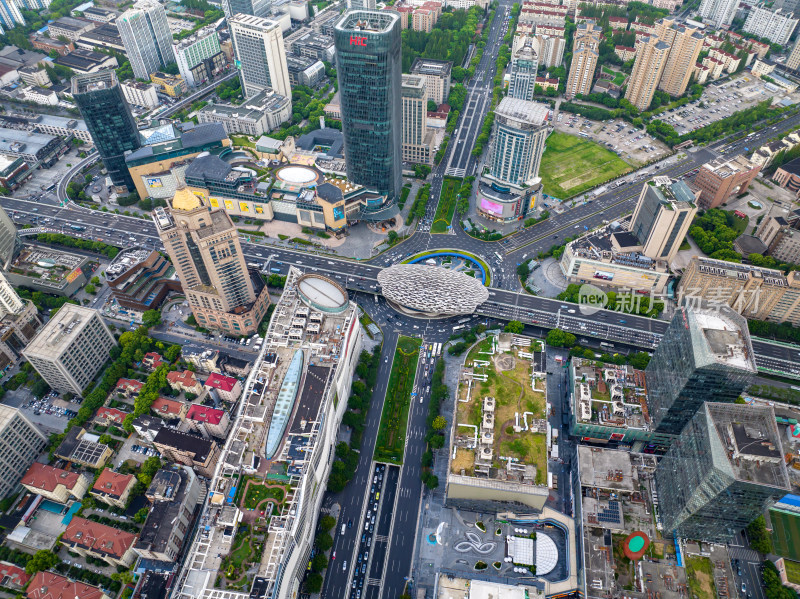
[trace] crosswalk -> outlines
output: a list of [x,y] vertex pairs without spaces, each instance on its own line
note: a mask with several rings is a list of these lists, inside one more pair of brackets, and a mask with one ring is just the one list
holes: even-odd
[[445,174],[449,176],[464,177],[466,173],[466,169],[453,167],[447,167]]

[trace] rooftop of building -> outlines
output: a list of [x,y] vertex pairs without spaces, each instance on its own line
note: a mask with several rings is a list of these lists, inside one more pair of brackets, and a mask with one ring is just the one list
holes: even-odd
[[131,485],[135,483],[136,479],[133,474],[124,474],[118,473],[106,468],[100,474],[92,487],[92,492],[99,495],[108,496],[114,498],[120,498]]
[[66,434],[60,445],[56,448],[55,455],[71,461],[88,465],[90,467],[99,467],[103,465],[105,455],[109,450],[109,446],[97,442],[98,437],[95,435],[86,435],[86,431],[82,428],[78,426],[73,426]]
[[99,421],[103,420],[107,421],[116,422],[121,424],[127,416],[128,413],[118,409],[105,406],[101,406],[97,411],[94,418]]
[[195,386],[198,382],[194,372],[190,370],[185,370],[181,371],[171,371],[167,373],[167,381],[172,384],[179,384],[183,386],[190,387]]
[[121,36],[116,25],[111,23],[99,23],[98,26],[93,29],[82,34],[78,39],[79,42],[87,42],[91,43],[93,41],[109,43],[113,45],[121,46],[122,44]]
[[345,12],[339,21],[335,24],[335,29],[341,31],[363,32],[380,34],[387,33],[393,29],[395,22],[399,21],[399,15],[390,11],[374,11],[356,9]]
[[100,588],[76,581],[71,580],[65,577],[50,571],[40,571],[33,577],[27,590],[27,599],[101,599],[107,596]]
[[47,56],[39,52],[25,50],[13,45],[8,45],[0,50],[0,58],[4,64],[16,67],[29,65],[38,63],[46,60]]
[[245,119],[257,121],[264,117],[264,113],[271,113],[279,110],[287,104],[291,102],[291,99],[270,90],[259,92],[259,93],[245,100],[241,104],[223,103],[211,103],[203,107],[199,112],[219,114],[232,118]]
[[[162,552],[167,548],[169,540],[175,533],[173,527],[168,524],[176,521],[184,507],[185,498],[190,485],[194,478],[192,474],[182,467],[175,465],[159,470],[155,475],[146,493],[147,498],[152,502],[151,510],[137,540],[135,548],[155,552]],[[189,510],[194,510],[195,505],[188,505]]]
[[637,250],[629,250],[634,247],[640,247],[638,240],[629,230],[629,221],[623,223],[612,223],[597,231],[589,233],[568,244],[570,251],[576,256],[586,260],[593,260],[604,263],[659,272],[667,272],[667,265],[664,261],[654,260],[642,254]]
[[793,175],[800,175],[800,158],[796,158],[780,166],[779,169]]
[[221,373],[212,373],[204,383],[205,386],[228,392],[232,391],[238,382],[238,379],[220,374]]
[[192,34],[172,44],[175,51],[181,51],[191,46],[201,40],[205,38],[216,34],[216,26],[212,24],[201,28]]
[[750,371],[755,373],[757,369],[756,364],[746,320],[735,311],[723,305],[722,307],[710,306],[696,306],[692,308],[683,310],[684,320],[688,319],[687,325],[692,331],[692,325],[703,335],[692,344],[697,351],[702,344],[715,362]]
[[58,311],[40,330],[25,350],[31,354],[42,354],[52,357],[58,356],[69,347],[88,324],[94,319],[99,320],[99,313],[92,309],[68,303],[63,306]]
[[585,487],[593,487],[631,493],[638,490],[638,477],[631,461],[631,453],[627,451],[609,449],[578,445],[578,459],[581,485]]
[[453,64],[452,61],[439,60],[416,57],[412,65],[411,70],[412,73],[432,76],[449,77],[452,69]]
[[163,154],[168,153],[180,152],[184,154],[192,153],[202,146],[217,143],[221,144],[228,137],[224,127],[221,123],[204,123],[195,125],[191,123],[183,123],[179,126],[171,125],[160,126],[155,128],[140,130],[140,136],[143,146],[125,155],[126,163],[133,163],[139,161],[147,162],[154,159]]
[[153,252],[149,250],[141,248],[128,248],[122,250],[112,261],[110,265],[106,268],[106,276],[109,281],[113,281],[122,275],[126,273],[132,268],[145,261]]
[[789,491],[790,485],[786,466],[783,460],[782,447],[773,409],[769,407],[759,407],[746,405],[705,402],[704,409],[725,451],[724,458],[736,479],[780,488]]
[[176,417],[183,412],[185,405],[183,402],[162,397],[158,397],[151,405],[151,410],[163,416],[167,416]]
[[202,423],[206,423],[212,425],[219,425],[226,415],[226,412],[223,410],[199,404],[192,404],[186,416],[187,419]]
[[295,141],[295,146],[305,151],[313,151],[317,148],[323,148],[327,157],[334,158],[344,158],[343,139],[343,135],[340,130],[331,128],[326,128],[309,132],[298,137]]
[[137,539],[136,535],[112,527],[75,516],[71,521],[61,538],[62,543],[69,545],[74,544],[93,552],[110,556],[118,559],[123,557]]
[[706,257],[694,256],[690,262],[690,266],[696,265],[701,274],[741,279],[749,277],[755,277],[763,280],[764,284],[784,287],[789,285],[789,280],[785,274],[780,270],[748,264],[737,263],[714,259]]
[[550,117],[550,105],[513,98],[507,96],[503,98],[495,110],[495,114],[521,123],[525,125],[539,127],[546,125]]
[[88,27],[94,27],[94,22],[88,20],[67,16],[63,16],[48,24],[49,27],[55,27],[75,32],[80,31]]
[[76,70],[83,71],[94,68],[108,61],[112,58],[110,55],[81,48],[77,48],[66,55],[56,57],[54,63]]
[[163,427],[158,432],[153,443],[163,445],[184,453],[192,454],[194,461],[204,463],[213,452],[216,445],[213,441],[202,438],[202,437],[178,431],[168,427]]
[[71,79],[72,89],[72,93],[87,93],[106,89],[117,85],[118,81],[114,70],[105,70],[96,73],[75,75]]
[[68,489],[72,490],[81,478],[80,473],[75,471],[69,471],[36,462],[34,462],[30,467],[21,480],[21,484],[37,489],[48,492],[53,492],[59,485],[63,485]]
[[577,422],[596,424],[623,429],[630,428],[649,430],[650,418],[647,403],[647,395],[645,373],[628,365],[603,364],[584,358],[573,358],[570,365],[571,383],[573,390],[573,412]]
[[57,138],[52,135],[25,130],[13,129],[2,127],[0,130],[0,152],[5,152],[15,154],[35,154],[53,142]]
[[760,168],[751,162],[743,155],[737,155],[732,157],[721,156],[711,161],[706,163],[700,168],[700,172],[707,171],[714,173],[717,176],[724,179],[738,174],[744,172]]
[[695,206],[695,195],[686,183],[682,180],[673,180],[665,176],[658,176],[647,183],[658,195],[659,201],[669,209],[687,209]]

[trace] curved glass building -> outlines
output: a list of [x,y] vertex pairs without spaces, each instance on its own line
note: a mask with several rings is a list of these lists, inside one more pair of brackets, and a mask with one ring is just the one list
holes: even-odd
[[297,349],[294,354],[279,391],[268,432],[265,453],[266,459],[271,459],[277,450],[284,433],[298,394],[300,381],[303,370],[304,358],[304,350]]

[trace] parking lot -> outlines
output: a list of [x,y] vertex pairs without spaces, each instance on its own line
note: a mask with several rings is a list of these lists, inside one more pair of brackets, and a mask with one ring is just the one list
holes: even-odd
[[785,94],[768,91],[766,83],[757,78],[750,76],[743,76],[732,80],[727,80],[719,84],[708,85],[700,99],[675,109],[666,112],[661,115],[661,119],[670,124],[681,135],[708,125],[733,114],[751,107],[765,100],[785,96],[796,97],[798,94]]
[[53,403],[64,404],[63,400],[58,399],[57,395],[49,394],[43,398],[35,400],[27,387],[22,386],[15,390],[8,391],[3,398],[3,403],[10,406],[20,408],[25,416],[32,422],[38,426],[43,433],[47,434],[64,432],[68,421],[75,415],[80,404],[74,402],[71,408],[59,407]]
[[607,122],[595,121],[568,113],[560,113],[556,120],[556,130],[566,133],[583,137],[601,144],[618,155],[626,162],[634,166],[640,166],[654,160],[662,158],[670,153],[669,149],[666,145],[649,135],[642,129],[637,129],[627,122],[620,119]]

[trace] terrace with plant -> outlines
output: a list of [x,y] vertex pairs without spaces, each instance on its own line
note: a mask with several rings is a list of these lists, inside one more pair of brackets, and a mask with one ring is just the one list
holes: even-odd
[[541,485],[547,481],[546,406],[544,373],[534,373],[532,355],[541,348],[537,341],[507,334],[485,338],[473,347],[466,358],[458,391],[454,442],[456,449],[450,468],[452,473]]
[[577,421],[623,428],[645,428],[649,422],[646,398],[646,388],[644,372],[629,365],[605,364],[582,358],[572,358],[571,373],[573,383],[574,413]]

